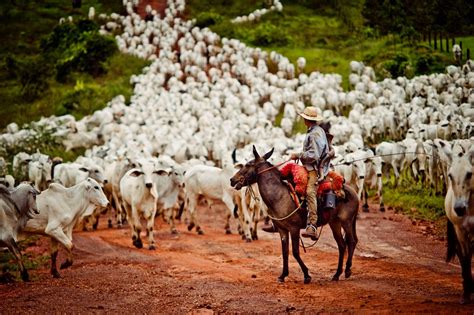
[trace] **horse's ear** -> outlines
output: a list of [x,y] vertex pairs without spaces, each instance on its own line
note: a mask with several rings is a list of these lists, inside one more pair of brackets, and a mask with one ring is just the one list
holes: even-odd
[[252,146],[253,148],[253,152],[255,159],[258,159],[260,157],[254,145]]
[[273,154],[274,150],[274,148],[273,148],[262,157],[266,160]]

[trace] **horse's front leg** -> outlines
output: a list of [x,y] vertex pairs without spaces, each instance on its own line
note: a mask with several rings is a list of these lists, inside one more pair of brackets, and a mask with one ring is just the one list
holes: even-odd
[[341,226],[340,222],[331,222],[330,225],[333,235],[333,236],[336,241],[338,247],[339,253],[338,266],[337,270],[332,279],[334,281],[338,281],[341,274],[342,274],[343,268],[343,262],[345,251],[345,244],[341,231]]
[[292,231],[291,230],[292,251],[294,257],[297,261],[300,266],[301,269],[304,274],[304,283],[307,284],[311,282],[311,276],[309,275],[309,271],[300,256],[299,247],[299,239],[300,241],[299,229],[297,229]]
[[288,231],[285,231],[279,230],[281,241],[282,248],[283,266],[282,274],[277,278],[280,283],[284,282],[285,278],[288,276],[289,272],[288,262],[289,250],[289,235]]

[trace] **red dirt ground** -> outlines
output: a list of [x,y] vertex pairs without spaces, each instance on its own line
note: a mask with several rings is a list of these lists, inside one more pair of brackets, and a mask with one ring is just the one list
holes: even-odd
[[[62,279],[52,279],[47,265],[30,271],[31,283],[18,282],[0,285],[0,313],[166,313],[268,313],[307,312],[434,313],[473,313],[474,304],[463,306],[458,304],[461,291],[461,279],[459,265],[444,263],[445,243],[425,234],[426,226],[413,224],[411,220],[390,211],[381,213],[372,208],[370,213],[359,213],[357,229],[359,240],[354,259],[352,277],[335,282],[330,281],[337,265],[337,249],[329,228],[324,228],[320,242],[301,256],[309,268],[314,281],[307,285],[303,284],[303,275],[294,259],[290,256],[290,274],[285,283],[279,284],[276,279],[281,272],[281,259],[279,236],[259,231],[259,240],[246,244],[237,234],[224,235],[224,207],[216,205],[210,214],[205,207],[199,208],[204,235],[188,232],[184,223],[178,225],[179,235],[172,235],[161,219],[156,219],[155,232],[158,250],[137,249],[132,246],[129,229],[107,229],[105,217],[96,232],[74,232],[74,265],[68,269],[61,271]],[[47,254],[49,246],[47,238],[41,238],[37,246],[27,250]],[[59,257],[59,263],[66,257],[61,250]],[[235,232],[235,221],[232,226]]]

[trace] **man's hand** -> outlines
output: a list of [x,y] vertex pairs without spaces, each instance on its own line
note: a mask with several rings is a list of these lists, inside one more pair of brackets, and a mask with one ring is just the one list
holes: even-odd
[[298,153],[293,152],[293,153],[290,154],[290,159],[293,160],[298,160],[300,158],[300,154]]

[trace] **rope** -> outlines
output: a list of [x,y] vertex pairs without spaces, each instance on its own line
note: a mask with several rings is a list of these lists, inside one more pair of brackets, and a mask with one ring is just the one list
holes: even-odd
[[306,248],[310,248],[315,246],[318,242],[320,239],[321,234],[324,227],[325,226],[321,226],[321,227],[317,240],[316,240],[310,245],[306,246],[303,241],[303,239],[304,238],[300,237],[301,242],[301,246],[303,247],[305,254],[306,252]]
[[290,159],[287,160],[283,162],[268,168],[261,171],[256,174],[259,175],[265,172],[279,167],[286,163],[290,162],[292,160]]
[[410,152],[402,152],[398,153],[394,153],[388,154],[376,155],[372,156],[354,160],[350,162],[345,162],[332,165],[335,166],[350,164],[354,163],[354,162],[363,160],[370,159],[378,157],[387,156],[397,155],[414,154],[421,155],[434,156],[431,154],[426,153]]

